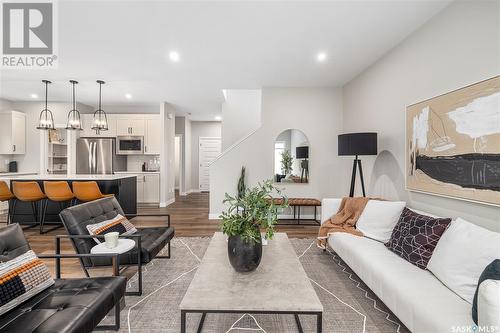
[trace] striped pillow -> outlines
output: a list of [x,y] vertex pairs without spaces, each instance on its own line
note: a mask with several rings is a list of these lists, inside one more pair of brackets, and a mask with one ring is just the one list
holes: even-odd
[[[133,234],[137,232],[137,230],[131,222],[126,218],[119,214],[111,220],[108,220],[94,224],[87,225],[86,227],[90,235],[103,235],[110,232],[117,232],[121,235],[129,235]],[[101,243],[100,239],[94,238],[97,243]]]
[[31,249],[29,251],[9,261],[0,263],[0,315],[5,313],[54,284],[54,282],[47,267],[36,255]]

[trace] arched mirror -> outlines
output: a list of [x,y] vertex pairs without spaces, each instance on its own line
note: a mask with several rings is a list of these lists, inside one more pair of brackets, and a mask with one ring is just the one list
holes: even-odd
[[274,178],[275,182],[284,183],[309,183],[309,142],[306,136],[302,131],[295,129],[289,129],[280,133],[276,139],[274,145]]

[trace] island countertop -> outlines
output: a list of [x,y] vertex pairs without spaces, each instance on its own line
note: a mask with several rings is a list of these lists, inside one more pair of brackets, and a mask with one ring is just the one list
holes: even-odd
[[134,177],[134,175],[128,174],[56,174],[58,175],[52,174],[38,174],[34,175],[12,175],[0,176],[0,178],[7,180],[50,180],[55,180],[53,181],[62,180],[79,180],[83,181],[87,180],[91,181],[112,180],[117,180],[127,178]]

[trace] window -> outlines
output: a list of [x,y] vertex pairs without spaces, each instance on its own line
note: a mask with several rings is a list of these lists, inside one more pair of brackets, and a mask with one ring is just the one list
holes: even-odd
[[274,156],[274,168],[275,174],[280,174],[282,173],[281,168],[281,155],[285,149],[286,143],[281,141],[277,141],[276,143],[275,141]]

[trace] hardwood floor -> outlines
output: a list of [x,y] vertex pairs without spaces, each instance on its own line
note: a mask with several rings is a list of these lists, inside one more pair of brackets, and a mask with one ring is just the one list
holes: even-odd
[[[160,213],[169,213],[171,216],[171,223],[175,230],[176,237],[193,237],[212,236],[215,231],[218,231],[218,220],[209,220],[209,193],[193,193],[186,196],[176,196],[176,202],[167,207],[163,208],[143,206],[139,207],[139,213],[145,213],[149,214]],[[32,249],[39,254],[46,254],[55,253],[54,236],[65,233],[63,228],[55,230],[43,235],[40,235],[37,227],[23,231]],[[318,230],[318,225],[302,225],[300,226],[278,226],[277,231],[282,232],[286,232],[290,238],[316,237]],[[84,277],[83,272],[77,260],[69,259],[63,261],[63,277]],[[137,226],[141,227],[161,225],[165,223],[165,218],[149,218],[137,218],[131,221]],[[74,253],[73,249],[69,241],[63,239],[61,249],[63,253]],[[91,275],[109,275],[111,270],[99,268],[91,270]],[[130,276],[135,273],[135,268],[126,269],[125,275]],[[53,261],[51,260],[46,263],[53,270]],[[5,225],[5,215],[0,218],[3,223],[0,226]]]

